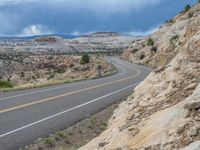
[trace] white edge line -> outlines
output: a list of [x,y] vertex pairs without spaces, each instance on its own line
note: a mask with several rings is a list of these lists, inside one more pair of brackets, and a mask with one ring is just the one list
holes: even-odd
[[[25,96],[33,94],[45,92],[52,91],[60,89],[65,88],[68,86],[70,85],[68,85],[66,86],[58,87],[49,89],[45,89],[43,90],[31,92],[23,94],[16,95],[2,98],[0,98],[0,101],[8,100],[9,99],[18,97]],[[127,71],[118,64],[117,67],[123,70],[124,71],[117,76],[121,76],[125,74],[126,72]],[[94,80],[88,80],[88,82],[92,81]],[[102,79],[104,79],[103,77]],[[101,80],[100,78],[99,80]],[[75,84],[74,86],[76,86]],[[115,64],[116,66],[116,63]]]
[[101,99],[112,95],[118,93],[131,87],[133,87],[139,84],[141,82],[138,82],[134,84],[121,89],[116,91],[103,96],[90,101],[74,107],[61,112],[55,114],[45,118],[32,123],[16,129],[8,132],[1,135],[0,134],[0,138],[2,138],[6,136],[14,133],[24,129],[40,123],[45,121],[56,117],[63,114],[68,112],[82,107],[95,102],[100,100]]

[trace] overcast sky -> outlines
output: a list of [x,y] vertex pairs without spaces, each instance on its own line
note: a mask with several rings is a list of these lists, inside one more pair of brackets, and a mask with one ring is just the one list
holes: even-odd
[[100,31],[114,31],[134,35],[151,33],[156,28],[164,22],[174,16],[179,12],[183,10],[186,4],[193,4],[198,0],[0,0],[0,36],[32,35],[43,34],[50,34],[54,33],[59,34],[72,34],[76,35],[83,34]]

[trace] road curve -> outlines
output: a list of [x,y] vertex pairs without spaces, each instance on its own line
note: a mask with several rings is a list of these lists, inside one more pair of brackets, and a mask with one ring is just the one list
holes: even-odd
[[0,150],[15,150],[33,142],[36,138],[44,137],[53,132],[63,129],[84,118],[99,111],[104,108],[124,98],[130,94],[135,86],[139,84],[151,71],[150,69],[139,65],[135,65],[119,59],[120,58],[107,58],[118,68],[119,72],[113,76],[97,79],[66,84],[43,88],[34,89],[5,93],[0,93]]

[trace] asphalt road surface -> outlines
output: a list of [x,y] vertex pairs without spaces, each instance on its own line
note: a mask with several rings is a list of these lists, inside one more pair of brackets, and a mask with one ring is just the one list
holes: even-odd
[[78,121],[85,118],[122,99],[131,94],[135,86],[139,84],[151,71],[151,70],[143,66],[132,64],[117,58],[107,58],[118,68],[119,72],[112,76],[103,78],[65,84],[43,88],[25,90],[6,93],[0,93],[0,150],[16,150],[22,148],[26,145],[31,143],[38,138],[47,136],[48,135],[59,130],[64,129]]

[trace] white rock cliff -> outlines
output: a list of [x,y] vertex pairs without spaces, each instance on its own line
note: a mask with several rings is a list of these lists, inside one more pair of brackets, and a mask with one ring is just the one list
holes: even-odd
[[[136,88],[133,93],[126,101],[121,104],[112,117],[109,122],[108,129],[99,136],[80,149],[81,150],[164,150],[175,150],[179,149],[186,150],[200,150],[200,83],[199,85],[200,78],[200,4],[197,4],[188,11],[183,12],[172,20],[161,27],[155,33],[150,36],[135,40],[123,54],[123,58],[135,63],[139,63],[157,68]],[[146,44],[150,37],[156,43],[149,46]]]

